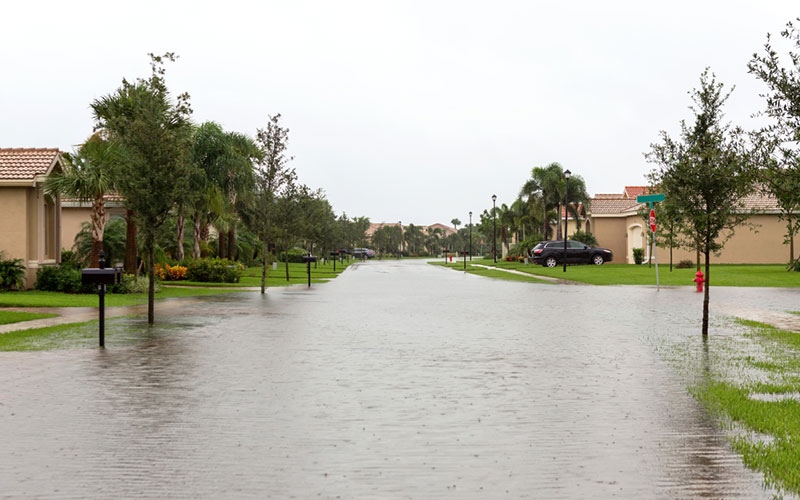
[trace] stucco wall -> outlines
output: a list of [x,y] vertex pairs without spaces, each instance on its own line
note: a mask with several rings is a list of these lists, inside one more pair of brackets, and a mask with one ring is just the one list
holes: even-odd
[[[726,242],[721,254],[717,256],[712,254],[711,259],[712,264],[717,263],[742,264],[746,263],[755,264],[784,264],[789,262],[789,245],[783,243],[786,230],[785,222],[778,219],[777,215],[757,215],[750,218],[749,222],[756,225],[754,231],[744,225],[737,229],[733,237]],[[677,263],[681,260],[687,259],[695,262],[696,252],[677,249],[673,249],[673,262]],[[658,253],[659,262],[665,263],[669,261],[669,249],[659,246]],[[800,251],[800,239],[795,235],[795,255]]]
[[[743,225],[736,230],[733,237],[726,242],[724,248],[719,256],[712,255],[712,263],[743,264],[783,264],[789,262],[789,245],[783,243],[786,229],[785,223],[773,214],[751,216],[748,222],[756,225],[755,230]],[[629,233],[628,228],[633,224],[644,224],[640,217],[636,216],[626,217],[592,217],[592,231],[598,241],[598,246],[612,249],[615,263],[632,263],[632,257],[628,244]],[[695,261],[696,256],[695,252],[674,248],[672,257],[674,263],[684,260]],[[669,248],[659,245],[657,252],[659,263],[669,263]],[[795,254],[800,253],[800,238],[795,235]],[[645,256],[650,253],[646,249]]]
[[30,188],[20,187],[2,187],[0,191],[0,233],[0,248],[5,254],[6,258],[20,258],[24,260],[28,259],[27,245],[28,241],[27,230],[27,192]]
[[599,217],[593,217],[591,220],[592,232],[597,240],[597,246],[609,249],[613,252],[613,263],[626,263],[627,233],[626,218],[618,217],[611,218]]
[[75,237],[81,229],[81,224],[85,222],[90,222],[90,218],[91,208],[63,206],[62,210],[61,219],[62,229],[61,244],[63,249],[68,250],[72,250],[73,248]]

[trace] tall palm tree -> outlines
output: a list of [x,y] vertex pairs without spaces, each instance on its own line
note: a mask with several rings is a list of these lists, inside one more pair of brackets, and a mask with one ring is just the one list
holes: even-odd
[[63,172],[55,173],[49,176],[45,184],[45,191],[49,196],[56,193],[92,204],[90,216],[92,231],[91,266],[99,267],[99,254],[103,247],[103,234],[108,219],[105,206],[105,195],[114,192],[114,186],[112,172],[114,165],[123,160],[123,150],[117,143],[104,139],[101,133],[97,133],[92,136],[72,154],[65,154],[65,164]]

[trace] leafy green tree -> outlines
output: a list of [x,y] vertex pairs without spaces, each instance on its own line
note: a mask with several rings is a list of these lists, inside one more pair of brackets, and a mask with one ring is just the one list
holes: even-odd
[[105,196],[115,190],[113,173],[114,166],[122,161],[123,150],[117,142],[104,139],[100,133],[95,133],[72,155],[64,155],[65,163],[63,172],[58,172],[49,176],[45,184],[45,192],[51,195],[58,193],[64,196],[74,198],[82,202],[89,202],[93,205],[90,213],[92,241],[91,239],[90,263],[91,267],[99,267],[99,254],[103,247],[104,230],[108,219],[105,206]]
[[674,140],[665,131],[661,132],[661,143],[651,144],[651,150],[647,155],[648,160],[656,165],[650,176],[653,185],[660,185],[666,197],[679,215],[681,234],[690,241],[696,241],[705,258],[705,271],[706,283],[703,307],[702,335],[708,336],[708,315],[711,253],[722,249],[726,240],[733,236],[735,229],[750,215],[743,211],[742,198],[752,191],[753,177],[748,165],[741,131],[722,123],[722,108],[730,93],[723,94],[723,85],[706,69],[700,77],[700,88],[692,90],[694,124],[689,125],[682,120],[680,137]]
[[[800,228],[797,215],[800,211],[800,52],[790,51],[788,55],[792,65],[784,65],[771,43],[771,37],[768,33],[762,56],[755,53],[748,65],[749,72],[765,83],[769,91],[761,96],[766,99],[766,109],[762,114],[770,118],[772,123],[756,132],[757,155],[756,160],[760,167],[759,180],[775,197],[781,211],[780,217],[786,222],[786,232],[785,239],[789,246],[789,270],[799,268],[794,265],[795,259],[794,239]],[[800,50],[800,30],[790,22],[781,34],[782,39]]]
[[456,230],[456,231],[458,230],[458,226],[461,225],[461,221],[457,218],[455,218],[451,220],[451,222]]
[[111,139],[121,144],[126,149],[126,160],[114,168],[114,177],[120,194],[125,198],[127,206],[135,213],[149,258],[148,323],[154,323],[154,303],[155,285],[154,274],[156,233],[172,212],[177,200],[183,193],[175,179],[188,175],[191,128],[189,118],[191,111],[188,94],[182,94],[173,99],[167,87],[164,77],[164,61],[175,61],[174,53],[167,53],[162,56],[150,54],[152,74],[149,78],[130,82],[124,79],[121,86],[114,92],[94,101],[91,105],[98,128],[102,128],[108,132]]
[[261,293],[265,293],[267,268],[267,258],[269,246],[275,241],[278,235],[278,198],[288,183],[294,183],[296,178],[294,170],[289,168],[288,164],[292,159],[287,153],[289,128],[280,127],[280,114],[269,116],[266,128],[257,130],[256,140],[261,150],[262,154],[255,163],[255,189],[250,205],[243,210],[243,217],[248,226],[258,238],[262,246],[262,268]]

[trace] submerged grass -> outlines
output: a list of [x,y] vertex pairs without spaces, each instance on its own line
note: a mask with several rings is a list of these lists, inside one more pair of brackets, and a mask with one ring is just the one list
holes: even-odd
[[[21,307],[98,307],[98,294],[71,294],[56,292],[46,292],[35,290],[20,292],[0,292],[0,306]],[[156,299],[197,296],[236,292],[236,290],[193,288],[162,287],[161,291],[156,294]],[[108,307],[137,305],[147,303],[147,294],[106,294],[104,304]]]
[[[465,272],[476,275],[485,277],[510,281],[524,282],[543,283],[550,284],[550,282],[544,280],[538,279],[533,276],[526,276],[495,269],[487,269],[483,267],[474,266],[468,264]],[[429,264],[464,272],[464,266],[463,262],[458,263],[429,262]]]
[[713,362],[735,365],[739,372],[759,373],[759,377],[724,376],[725,370],[711,370],[704,379],[693,386],[691,392],[709,412],[725,422],[747,432],[732,438],[732,446],[741,454],[746,465],[762,472],[766,483],[800,495],[800,400],[800,334],[780,329],[763,323],[737,319],[736,323],[746,328],[744,336],[760,349],[760,355],[738,355],[730,352]]
[[8,324],[21,322],[53,317],[57,316],[57,314],[47,313],[19,312],[20,311],[0,311],[0,325],[4,324]]

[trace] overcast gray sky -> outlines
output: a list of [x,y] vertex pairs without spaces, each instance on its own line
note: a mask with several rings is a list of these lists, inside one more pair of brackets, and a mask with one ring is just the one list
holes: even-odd
[[797,1],[464,2],[410,1],[173,2],[167,1],[110,2],[106,1],[10,2],[2,6],[0,38],[0,147],[57,147],[68,151],[92,131],[89,102],[117,88],[123,76],[131,79],[149,74],[147,52],[176,51],[181,59],[168,67],[168,82],[173,92],[190,92],[197,122],[214,119],[226,128],[251,134],[266,124],[268,114],[281,113],[290,131],[290,150],[302,182],[325,190],[336,211],[365,216],[376,222],[445,223],[491,206],[491,195],[496,192],[499,202],[511,203],[533,166],[556,161],[585,178],[590,193],[621,192],[624,185],[641,185],[650,167],[642,157],[662,128],[674,134],[681,118],[689,118],[687,91],[696,86],[702,69],[709,65],[721,81],[737,87],[727,107],[728,120],[748,127],[751,114],[762,108],[761,86],[745,69],[753,52],[760,51],[768,31],[775,35],[800,12]]

